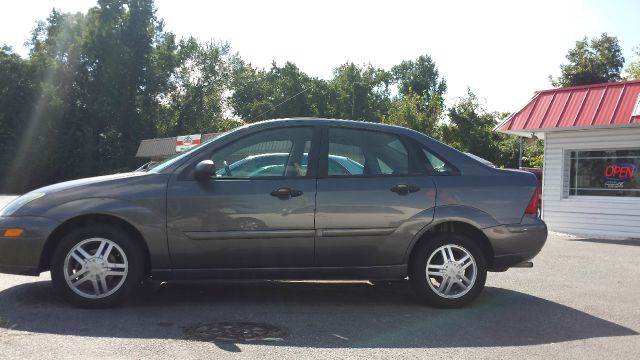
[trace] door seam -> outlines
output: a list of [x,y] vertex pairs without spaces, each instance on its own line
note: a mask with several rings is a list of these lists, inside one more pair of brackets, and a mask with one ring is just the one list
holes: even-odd
[[317,265],[316,250],[316,246],[319,235],[319,228],[318,230],[316,224],[317,210],[317,206],[318,184],[318,179],[316,176],[315,183],[314,208],[314,220],[313,224],[314,232],[313,256],[313,266]]

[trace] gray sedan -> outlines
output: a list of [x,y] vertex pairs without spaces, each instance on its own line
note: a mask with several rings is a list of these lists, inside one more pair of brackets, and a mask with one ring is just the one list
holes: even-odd
[[63,298],[82,307],[106,307],[121,303],[144,278],[167,280],[215,278],[403,280],[408,277],[417,295],[427,303],[439,307],[460,307],[472,301],[482,291],[488,271],[504,271],[513,266],[528,267],[545,242],[548,229],[536,215],[538,198],[536,178],[531,173],[493,168],[418,132],[399,127],[362,122],[318,119],[286,119],[262,122],[238,128],[170,160],[158,164],[149,170],[69,181],[38,189],[19,197],[0,211],[0,272],[35,275],[50,269],[54,287]]

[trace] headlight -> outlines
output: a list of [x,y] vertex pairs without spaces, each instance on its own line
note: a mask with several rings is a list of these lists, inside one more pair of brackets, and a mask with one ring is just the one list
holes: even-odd
[[30,202],[35,200],[45,195],[45,193],[41,192],[31,192],[17,198],[10,202],[3,208],[0,211],[0,216],[10,216],[18,210],[23,206]]

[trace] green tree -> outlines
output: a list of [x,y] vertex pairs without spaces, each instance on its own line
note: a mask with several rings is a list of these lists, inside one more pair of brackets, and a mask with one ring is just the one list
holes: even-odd
[[100,173],[133,167],[136,163],[134,155],[140,140],[154,134],[152,123],[145,122],[145,118],[141,116],[141,107],[144,89],[151,65],[157,20],[155,16],[152,0],[99,0],[98,6],[88,11],[83,42],[84,57],[88,60],[85,65],[89,74],[87,88],[87,112],[94,123],[90,129],[86,129],[88,147],[84,153],[92,155],[86,157],[87,172]]
[[635,57],[636,57],[634,61],[629,64],[627,68],[627,72],[631,80],[632,79],[640,80],[640,46],[634,49]]
[[219,124],[224,118],[224,94],[229,84],[231,77],[230,67],[233,55],[230,55],[230,48],[228,44],[220,44],[212,43],[200,44],[193,37],[180,42],[177,53],[178,55],[179,65],[173,75],[173,88],[169,95],[169,105],[173,112],[173,116],[169,119],[170,123],[164,127],[167,135],[220,131]]
[[[497,142],[498,151],[493,161],[497,166],[509,168],[518,168],[519,144],[519,136],[501,134],[497,134],[496,140]],[[523,138],[523,144],[522,167],[542,168],[543,164],[543,156],[544,144],[542,140],[534,138]],[[501,114],[501,117],[507,116],[509,114]]]
[[434,93],[442,95],[446,92],[446,81],[440,77],[439,72],[435,64],[429,55],[421,55],[415,60],[403,61],[398,65],[394,66],[391,71],[394,79],[398,84],[398,89],[401,94],[406,94],[410,92],[423,96]]
[[11,48],[4,46],[0,48],[0,173],[4,174],[4,184],[0,183],[0,190],[8,186],[7,182],[18,180],[6,175],[11,174],[13,159],[17,148],[22,145],[20,140],[25,129],[24,124],[30,113],[30,109],[35,97],[35,87],[33,83],[33,69],[29,62],[13,52]]
[[[468,90],[467,96],[457,101],[448,111],[448,122],[442,126],[443,140],[448,144],[462,151],[468,152],[486,159],[500,167],[516,168],[518,165],[519,141],[517,137],[498,133],[493,130],[500,120],[508,114],[485,111],[478,98],[472,91]],[[523,149],[523,166],[541,167],[542,155],[542,141],[526,140]]]
[[87,75],[83,69],[81,51],[77,41],[82,37],[81,23],[86,19],[82,14],[63,14],[54,10],[45,23],[39,23],[33,35],[30,59],[26,60],[32,84],[32,96],[25,112],[14,115],[21,125],[14,138],[14,146],[7,153],[6,173],[13,175],[4,177],[2,185],[3,191],[14,192],[21,192],[28,188],[45,185],[56,179],[77,175],[78,156],[74,148],[78,143],[75,136],[82,122],[82,110],[71,97],[81,98],[86,91],[77,81]]
[[569,50],[566,57],[569,63],[561,65],[561,75],[557,78],[551,78],[553,86],[560,87],[576,86],[619,81],[622,79],[621,73],[624,63],[624,58],[617,38],[603,33],[599,37],[591,39],[585,38],[576,42],[575,47]]
[[523,150],[523,157],[522,161],[524,166],[529,167],[542,168],[544,160],[544,141],[536,138],[532,138],[527,140]]
[[235,114],[245,121],[252,122],[273,118],[304,116],[318,116],[320,111],[326,109],[321,105],[313,104],[314,99],[319,101],[318,92],[323,90],[322,81],[310,77],[304,73],[293,63],[287,61],[281,68],[274,62],[269,70],[259,70],[239,59],[235,65],[231,89],[233,93],[230,98],[230,102]]
[[145,82],[141,91],[140,101],[141,115],[145,124],[152,124],[153,128],[151,132],[158,136],[170,136],[175,126],[175,108],[170,106],[173,99],[170,95],[177,90],[177,83],[175,74],[182,61],[178,53],[179,45],[174,34],[165,32],[161,22],[156,25],[154,46],[150,55],[150,62]]
[[[391,69],[392,77],[394,82],[398,88],[399,97],[391,108],[397,110],[398,106],[406,108],[407,103],[411,103],[415,104],[415,111],[420,114],[421,119],[414,125],[409,125],[412,129],[423,132],[435,137],[439,137],[438,124],[441,120],[445,110],[444,97],[447,88],[445,79],[441,77],[435,64],[429,55],[421,55],[417,59],[402,62]],[[385,121],[392,121],[392,119],[386,119]]]
[[402,96],[412,93],[422,97],[423,101],[422,107],[429,117],[439,117],[444,109],[444,95],[447,89],[446,80],[441,77],[435,64],[429,55],[421,55],[416,60],[408,61],[404,61],[392,68],[393,79],[398,86],[398,91]]
[[443,126],[443,140],[447,143],[463,151],[469,152],[493,162],[497,151],[497,135],[493,130],[497,122],[496,115],[485,111],[476,95],[468,89],[467,96],[457,101],[448,111],[448,123]]
[[[22,191],[57,181],[109,172],[122,168],[129,168],[136,163],[134,155],[140,139],[155,135],[155,126],[150,104],[158,101],[158,93],[167,90],[161,85],[167,83],[167,79],[159,79],[163,73],[154,72],[161,68],[151,64],[161,23],[155,18],[152,0],[102,0],[86,13],[66,14],[54,10],[45,22],[39,23],[32,35],[29,58],[26,62],[33,91],[27,114],[20,114],[21,130],[15,134],[18,146],[8,152],[9,163],[5,165],[11,174],[20,172],[20,177],[8,177],[2,185],[3,191]],[[7,62],[0,71],[9,69]]]
[[391,104],[388,114],[382,117],[382,122],[388,124],[396,125],[406,127],[423,133],[437,139],[441,138],[439,123],[439,119],[428,116],[423,110],[424,98],[409,91]]
[[387,113],[391,102],[389,86],[391,82],[391,75],[386,71],[372,67],[371,65],[359,66],[353,63],[346,63],[335,69],[333,78],[328,83],[330,94],[329,100],[330,104],[330,117],[377,122],[381,121],[382,117]]
[[[38,23],[32,35],[29,56],[23,59],[4,46],[0,52],[0,171],[21,176],[7,176],[0,184],[0,192],[21,192],[57,181],[131,169],[141,161],[134,157],[140,139],[152,137],[228,130],[242,124],[272,118],[315,116],[389,123],[412,128],[505,166],[514,166],[517,159],[517,140],[492,132],[495,122],[502,114],[485,112],[472,92],[448,110],[449,120],[444,122],[446,83],[428,54],[403,62],[387,70],[371,66],[346,63],[334,69],[333,76],[326,80],[310,76],[290,62],[264,69],[256,68],[231,51],[229,44],[200,42],[193,38],[180,39],[165,30],[163,22],[156,17],[152,0],[99,0],[96,6],[83,13],[62,13],[54,9],[46,20]],[[541,159],[541,149],[534,140],[526,144],[525,161],[532,164]]]
[[245,121],[252,122],[273,118],[314,116],[319,117],[348,118],[378,122],[388,110],[390,99],[388,85],[390,80],[388,72],[368,66],[359,66],[349,63],[335,69],[333,78],[328,81],[309,76],[300,70],[295,64],[288,62],[281,67],[274,63],[269,70],[261,70],[239,60],[234,67],[230,101],[235,114]]

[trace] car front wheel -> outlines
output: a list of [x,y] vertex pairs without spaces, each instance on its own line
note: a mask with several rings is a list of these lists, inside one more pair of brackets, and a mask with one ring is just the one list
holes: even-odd
[[144,269],[142,253],[133,238],[126,232],[118,228],[101,225],[94,225],[81,228],[72,231],[62,238],[53,255],[51,266],[52,280],[54,287],[63,298],[75,305],[83,307],[98,308],[114,306],[122,303],[131,292],[141,281]]
[[487,272],[485,257],[477,245],[470,239],[462,234],[450,233],[440,233],[421,245],[417,248],[410,266],[410,278],[413,289],[429,304],[436,307],[451,308],[461,307],[473,301],[480,293],[484,287]]

